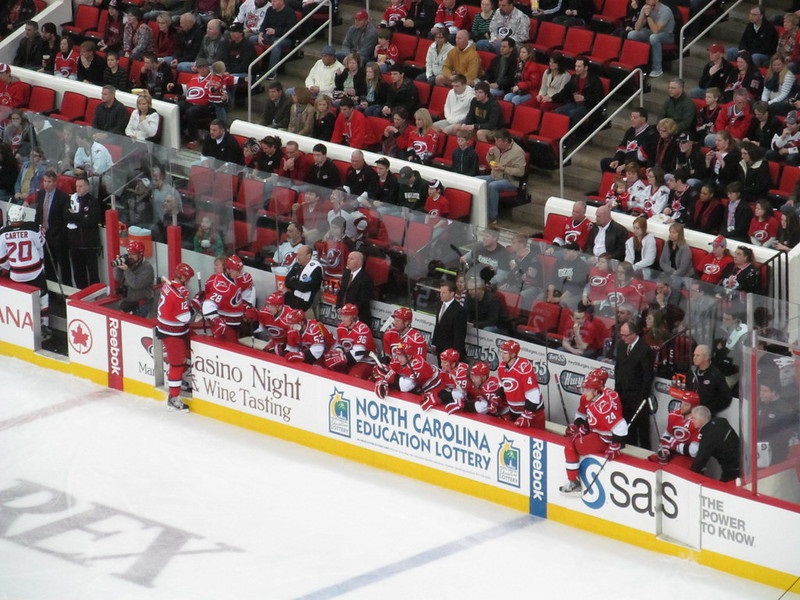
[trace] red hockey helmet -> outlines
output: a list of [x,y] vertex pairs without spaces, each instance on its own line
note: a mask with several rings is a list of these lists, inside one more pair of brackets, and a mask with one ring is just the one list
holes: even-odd
[[283,306],[285,302],[284,301],[284,297],[282,293],[276,291],[269,295],[266,301],[266,304],[272,306]]
[[411,322],[413,319],[413,314],[410,308],[404,307],[398,307],[392,314],[393,317],[398,318],[406,322]]
[[145,248],[143,243],[137,240],[133,240],[128,242],[128,252],[139,255],[143,255],[145,251]]
[[358,309],[356,305],[352,303],[345,303],[341,308],[339,312],[341,318],[342,317],[347,316],[358,317],[359,313]]
[[459,352],[455,349],[451,348],[447,349],[440,353],[439,357],[442,362],[454,363],[459,361],[460,357]]
[[517,341],[513,340],[504,340],[500,345],[500,350],[506,352],[516,355],[520,352],[520,345]]
[[490,373],[490,368],[488,364],[484,362],[479,362],[474,364],[471,368],[470,374],[473,375],[483,377],[488,377]]
[[286,323],[290,325],[302,324],[305,319],[305,312],[300,309],[293,309],[288,312],[285,318]]
[[179,263],[175,269],[175,276],[183,276],[187,280],[193,277],[195,273],[192,267],[185,263]]
[[582,386],[587,389],[591,389],[599,391],[603,389],[608,379],[608,373],[602,369],[598,368],[589,372],[585,377]]
[[226,259],[224,267],[229,270],[238,272],[242,270],[244,266],[242,260],[237,255],[232,255]]
[[392,346],[392,356],[399,356],[401,355],[407,357],[409,356],[405,344],[400,343]]

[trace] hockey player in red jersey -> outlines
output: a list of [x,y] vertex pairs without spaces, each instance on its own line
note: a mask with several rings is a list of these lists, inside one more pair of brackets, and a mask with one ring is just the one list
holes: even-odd
[[617,392],[604,387],[609,374],[602,369],[595,369],[588,373],[583,382],[584,393],[581,397],[575,420],[566,429],[567,442],[565,446],[565,457],[568,482],[558,489],[565,494],[579,494],[582,490],[579,474],[580,456],[591,454],[603,454],[608,461],[618,457],[623,446],[628,430],[628,425],[622,415],[622,405]]
[[259,325],[256,334],[267,338],[267,344],[262,350],[280,355],[284,353],[287,333],[289,329],[289,325],[286,320],[287,315],[292,309],[284,304],[284,295],[280,292],[273,292],[267,299],[266,303],[258,312],[257,318]]
[[448,378],[436,367],[428,363],[423,357],[409,352],[403,343],[393,346],[391,361],[388,366],[379,365],[378,370],[383,366],[384,376],[376,381],[375,390],[377,395],[381,398],[385,398],[390,385],[395,385],[402,392],[408,392],[421,394],[421,407],[425,410],[429,410],[438,403],[438,393],[445,388]]
[[491,370],[488,364],[484,362],[478,362],[472,366],[469,372],[470,387],[468,389],[468,405],[477,413],[503,417],[508,411],[500,381],[496,376],[491,376]]
[[9,271],[11,280],[15,282],[28,284],[40,288],[41,340],[49,339],[51,335],[48,315],[49,299],[44,269],[45,239],[40,226],[25,220],[25,209],[18,205],[11,205],[8,210],[8,225],[0,229],[0,268]]
[[667,425],[660,439],[657,452],[647,458],[652,461],[666,464],[671,461],[679,466],[690,468],[699,446],[699,431],[691,419],[691,412],[694,407],[699,405],[699,396],[696,392],[685,389],[685,378],[682,374],[673,378],[673,384],[669,390],[670,396],[674,399],[670,401]]
[[350,375],[364,379],[368,379],[374,367],[374,362],[369,355],[375,351],[373,335],[368,325],[358,319],[358,309],[355,304],[348,303],[343,305],[339,312],[341,321],[337,328],[337,341],[331,349],[325,354],[324,363],[327,368],[341,372],[346,372]]
[[181,263],[176,266],[172,280],[162,286],[158,306],[156,333],[158,338],[161,339],[168,363],[167,377],[168,393],[168,408],[185,411],[189,408],[179,397],[184,376],[189,364],[191,353],[190,347],[189,326],[192,316],[189,304],[189,292],[184,284],[195,275],[193,269],[185,263]]
[[325,326],[315,319],[306,319],[305,312],[301,309],[291,309],[286,318],[289,328],[287,333],[286,346],[283,356],[290,362],[304,362],[308,364],[317,364],[332,344],[333,340],[332,336]]
[[413,319],[413,313],[409,308],[403,307],[399,307],[392,314],[394,322],[393,326],[388,329],[383,337],[383,348],[384,356],[391,357],[393,353],[393,348],[402,343],[408,354],[422,357],[424,359],[427,354],[427,344],[421,333],[417,330],[411,327]]
[[239,256],[231,256],[226,260],[222,273],[209,279],[202,307],[203,316],[211,322],[214,339],[238,342],[240,331],[246,308],[252,307],[255,297],[252,277],[248,274],[243,272],[243,264]]
[[460,353],[453,348],[442,351],[439,356],[444,387],[438,393],[438,398],[445,407],[446,412],[453,413],[466,408],[467,392],[470,386],[468,363],[460,362]]
[[520,349],[519,343],[513,340],[506,340],[500,344],[501,361],[496,372],[502,386],[505,400],[508,405],[509,411],[502,417],[513,422],[519,427],[531,427],[545,429],[545,417],[543,407],[543,400],[531,362],[518,356]]

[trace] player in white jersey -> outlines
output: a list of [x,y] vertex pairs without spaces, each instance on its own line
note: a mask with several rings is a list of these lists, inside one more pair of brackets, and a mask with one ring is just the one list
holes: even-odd
[[49,299],[44,271],[45,239],[40,226],[25,220],[25,210],[22,206],[12,205],[8,210],[8,225],[0,229],[0,268],[10,271],[11,280],[18,283],[23,283],[39,287],[42,328],[41,332],[43,341],[51,336],[48,317]]

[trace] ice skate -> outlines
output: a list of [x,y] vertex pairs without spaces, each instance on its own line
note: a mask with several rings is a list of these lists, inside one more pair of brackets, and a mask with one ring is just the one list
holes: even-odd
[[181,400],[177,397],[169,397],[167,404],[169,410],[175,410],[183,412],[189,411],[189,407]]
[[565,495],[577,495],[581,493],[582,489],[581,482],[577,479],[573,480],[569,480],[566,484],[559,487],[560,492]]

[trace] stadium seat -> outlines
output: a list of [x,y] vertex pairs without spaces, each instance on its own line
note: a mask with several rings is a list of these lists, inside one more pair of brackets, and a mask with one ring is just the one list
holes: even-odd
[[382,288],[388,281],[390,273],[390,263],[386,258],[374,256],[367,256],[365,263],[365,269],[373,283],[373,298],[380,300],[383,296]]
[[91,30],[97,29],[100,16],[100,9],[96,6],[84,4],[79,4],[75,13],[74,21],[66,24],[62,25],[62,33],[69,35],[75,39],[82,39],[85,33]]
[[458,139],[456,135],[450,135],[444,144],[441,156],[434,158],[432,162],[433,166],[441,167],[450,169],[452,163],[452,156],[454,151],[458,146],[457,141]]
[[79,93],[67,91],[62,98],[60,111],[48,113],[50,117],[65,121],[74,121],[83,118],[86,110],[87,97]]
[[619,58],[608,63],[608,71],[612,84],[615,86],[630,73],[638,68],[646,70],[649,64],[651,47],[649,43],[626,39],[623,43]]
[[444,118],[444,107],[447,96],[451,88],[443,86],[434,85],[431,92],[428,104],[428,110],[435,121]]
[[500,127],[508,127],[513,120],[514,106],[512,102],[503,100],[499,100],[500,109],[501,109]]
[[417,87],[419,98],[420,106],[426,106],[428,105],[431,92],[431,85],[424,81],[420,81],[414,80],[413,83]]
[[278,241],[278,235],[276,229],[272,228],[258,226],[255,230],[254,240],[250,243],[248,247],[240,249],[237,254],[249,265],[258,267],[262,267],[264,263],[264,249],[269,247],[276,246]]
[[469,222],[471,210],[472,194],[466,191],[453,188],[446,189],[445,195],[448,199],[450,207],[450,211],[448,218],[452,220],[461,220]]
[[108,19],[108,9],[102,9],[99,14],[99,19],[96,27],[84,32],[83,37],[96,42],[103,39]]
[[88,126],[92,124],[97,107],[102,103],[102,100],[98,98],[89,98],[87,101],[86,108],[82,118],[74,121],[76,124],[81,125]]
[[626,16],[627,12],[627,8],[630,3],[629,0],[605,0],[602,11],[592,16],[590,25],[593,30],[599,33],[608,34],[621,27]]
[[595,33],[587,29],[581,29],[576,27],[572,27],[567,31],[561,55],[565,58],[574,66],[575,59],[582,55],[587,54],[591,51],[594,40]]
[[606,34],[598,33],[595,38],[593,46],[590,52],[585,55],[597,73],[607,73],[607,64],[619,58],[623,40],[620,37]]
[[537,60],[539,62],[545,63],[549,61],[549,57],[555,50],[559,50],[563,47],[566,34],[566,27],[548,21],[544,21],[540,24],[536,39],[536,41],[530,44],[536,54]]
[[509,128],[509,132],[518,142],[524,144],[528,136],[537,132],[541,122],[542,114],[541,109],[520,105],[515,108],[512,120]]
[[768,196],[774,207],[778,208],[784,204],[791,196],[795,189],[800,178],[800,167],[784,165],[777,188],[769,190]]
[[527,324],[523,324],[517,325],[516,330],[517,335],[524,339],[542,344],[546,344],[546,338],[549,333],[556,333],[562,311],[562,307],[558,304],[541,301],[534,303],[530,311]]
[[563,137],[569,129],[569,116],[552,112],[544,112],[539,132],[528,137],[528,145],[530,153],[533,158],[532,162],[537,166],[548,169],[558,168],[559,152],[559,146]]
[[428,39],[419,39],[414,57],[410,60],[405,62],[404,65],[408,72],[409,68],[414,70],[414,73],[409,72],[406,76],[415,76],[420,72],[425,72],[426,68],[426,59],[428,50],[433,41]]
[[31,89],[31,93],[27,105],[27,107],[30,111],[42,113],[47,113],[53,111],[55,107],[55,90],[44,86],[33,86]]
[[398,61],[402,63],[413,58],[415,55],[416,49],[418,42],[418,38],[415,36],[399,33],[394,33],[391,38],[391,43],[396,45],[398,49]]

